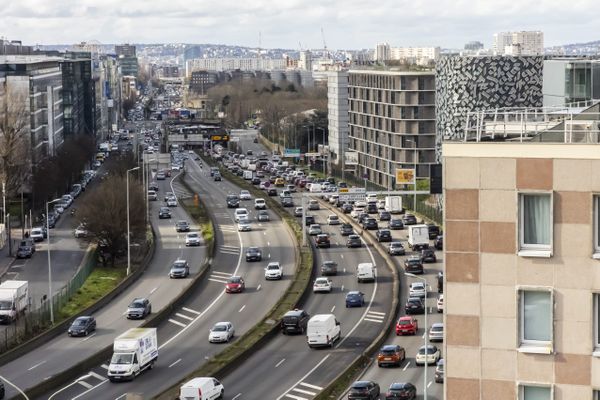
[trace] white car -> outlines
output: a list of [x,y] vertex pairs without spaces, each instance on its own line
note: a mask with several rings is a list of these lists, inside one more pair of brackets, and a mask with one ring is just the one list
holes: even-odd
[[43,228],[37,227],[32,229],[31,228],[30,237],[30,238],[34,240],[34,242],[44,241],[44,232]]
[[430,328],[428,333],[429,341],[432,342],[439,342],[443,341],[444,331],[444,324],[442,323],[434,323]]
[[440,350],[436,346],[432,345],[427,345],[427,351],[425,346],[421,346],[416,355],[415,360],[415,365],[425,365],[425,364],[429,365],[436,364],[439,359],[441,355]]
[[314,282],[313,287],[313,291],[314,293],[321,292],[325,292],[329,293],[332,291],[332,287],[333,283],[332,282],[329,278],[325,277],[318,277]]
[[444,295],[442,294],[440,294],[437,301],[437,309],[438,313],[443,313],[444,307]]
[[319,210],[320,208],[320,204],[319,206],[318,200],[310,200],[308,205],[308,209],[311,210]]
[[270,280],[272,279],[277,280],[282,279],[283,273],[282,267],[281,266],[279,262],[270,262],[265,269],[265,278],[266,280]]
[[257,209],[261,210],[266,209],[266,202],[265,200],[261,198],[257,198],[256,200],[255,198],[255,209]]
[[173,164],[171,168],[172,171],[179,171],[181,170],[181,166],[178,164]]
[[339,225],[340,223],[339,217],[336,215],[332,215],[334,214],[327,216],[327,221],[328,225]]
[[193,246],[200,246],[201,242],[201,239],[199,233],[195,232],[190,232],[186,234],[186,238],[185,241],[186,247]]
[[176,207],[177,205],[177,201],[175,197],[171,197],[167,199],[166,203],[168,207]]
[[240,200],[251,200],[251,195],[249,191],[247,190],[241,190],[239,196]]
[[231,322],[218,322],[210,329],[209,338],[209,343],[218,343],[229,342],[229,340],[233,338],[235,333],[233,325]]
[[238,222],[238,231],[242,232],[251,231],[252,229],[250,221],[248,218],[240,218]]
[[356,219],[360,214],[364,212],[364,208],[360,207],[356,207],[350,212],[351,217]]
[[335,194],[332,195],[328,197],[330,198],[328,200],[330,204],[335,204],[337,203],[339,199],[339,195]]
[[309,226],[308,233],[308,234],[312,236],[321,234],[322,232],[322,230],[319,224],[312,224]]
[[425,285],[421,282],[414,282],[410,284],[409,291],[409,297],[417,297],[424,298],[426,294],[426,290]]
[[249,218],[249,214],[247,209],[245,208],[237,208],[234,213],[234,219],[237,224],[240,220],[240,219],[244,218],[248,219]]
[[82,224],[80,224],[75,230],[74,234],[76,238],[83,238],[87,237],[88,233],[88,232],[84,225]]

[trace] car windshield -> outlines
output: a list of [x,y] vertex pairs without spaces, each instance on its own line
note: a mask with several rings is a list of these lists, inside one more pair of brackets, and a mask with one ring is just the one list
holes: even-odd
[[227,329],[226,325],[215,325],[212,330],[216,332],[222,332],[227,330]]
[[76,319],[73,323],[72,325],[75,326],[85,326],[87,324],[88,320],[86,319]]
[[277,265],[270,264],[272,265],[268,265],[267,269],[272,270],[278,270],[279,268],[279,266]]
[[196,233],[192,233],[188,234],[188,237],[191,238],[197,238],[198,236],[198,234]]
[[238,277],[228,278],[228,283],[241,283],[241,278]]
[[381,354],[388,355],[392,355],[396,353],[396,349],[394,348],[382,348],[380,352]]
[[410,325],[413,323],[409,320],[400,320],[398,324],[401,325]]
[[443,326],[434,326],[436,325],[432,326],[431,331],[436,332],[443,332]]
[[133,359],[133,354],[130,354],[114,353],[111,359],[111,364],[131,364]]
[[12,307],[12,302],[8,301],[0,301],[0,310],[10,310]]
[[144,303],[142,302],[132,302],[129,307],[132,308],[144,308]]
[[328,280],[326,279],[322,279],[320,278],[316,280],[316,283],[321,285],[326,284],[328,284]]
[[361,296],[357,293],[348,293],[347,296],[348,299],[359,299],[360,297]]
[[[436,352],[436,348],[432,346],[428,346],[427,349],[427,354],[432,354]],[[422,355],[426,354],[426,348],[423,347],[419,349],[419,354]]]

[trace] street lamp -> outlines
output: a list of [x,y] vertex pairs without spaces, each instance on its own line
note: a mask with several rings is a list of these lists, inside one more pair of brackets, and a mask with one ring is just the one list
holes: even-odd
[[66,386],[60,389],[51,395],[48,399],[49,400],[50,400],[55,396],[60,393],[66,390],[76,384],[82,381],[91,377],[91,375],[87,374],[86,374],[74,380],[73,382]]
[[416,211],[417,197],[416,192],[417,188],[416,184],[417,180],[417,145],[416,140],[408,139],[407,138],[406,143],[410,143],[409,142],[413,144],[414,153],[413,157],[414,167],[414,182],[413,203],[413,211],[417,212]]
[[46,203],[46,219],[47,239],[48,243],[47,244],[48,273],[48,282],[49,292],[48,296],[49,300],[50,316],[52,326],[54,323],[53,297],[52,286],[51,256],[50,251],[50,243],[51,235],[50,237],[49,216],[49,205],[58,202],[63,199],[56,199]]
[[129,194],[129,173],[133,171],[137,170],[141,167],[138,166],[131,169],[127,170],[126,179],[126,188],[127,194],[126,192],[127,212],[127,277],[130,273],[131,268],[130,261],[130,227]]
[[424,400],[428,399],[427,398],[427,388],[428,380],[427,378],[428,360],[429,353],[428,348],[428,309],[426,301],[427,299],[427,282],[426,278],[418,276],[412,273],[405,273],[405,276],[413,278],[420,280],[424,283],[425,290],[424,307],[425,311],[424,318],[425,332],[423,338],[424,338],[425,354],[424,379]]

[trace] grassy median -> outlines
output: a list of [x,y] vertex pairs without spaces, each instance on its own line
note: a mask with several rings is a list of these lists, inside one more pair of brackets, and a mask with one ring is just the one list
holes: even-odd
[[126,265],[118,265],[106,268],[96,266],[84,283],[75,293],[67,303],[67,304],[60,309],[58,313],[58,321],[65,319],[77,314],[88,307],[92,305],[122,282],[126,275]]

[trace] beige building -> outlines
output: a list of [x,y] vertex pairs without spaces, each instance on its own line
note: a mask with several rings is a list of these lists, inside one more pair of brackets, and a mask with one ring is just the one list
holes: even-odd
[[[599,400],[600,386],[600,155],[598,120],[598,108],[592,114],[578,113],[545,119],[546,130],[532,124],[526,131],[501,133],[515,141],[495,142],[484,141],[484,135],[498,135],[499,131],[482,123],[474,141],[443,143],[445,212],[445,318],[446,335],[443,349],[446,362],[445,400],[491,399],[496,400]],[[585,129],[588,124],[596,129]]]

